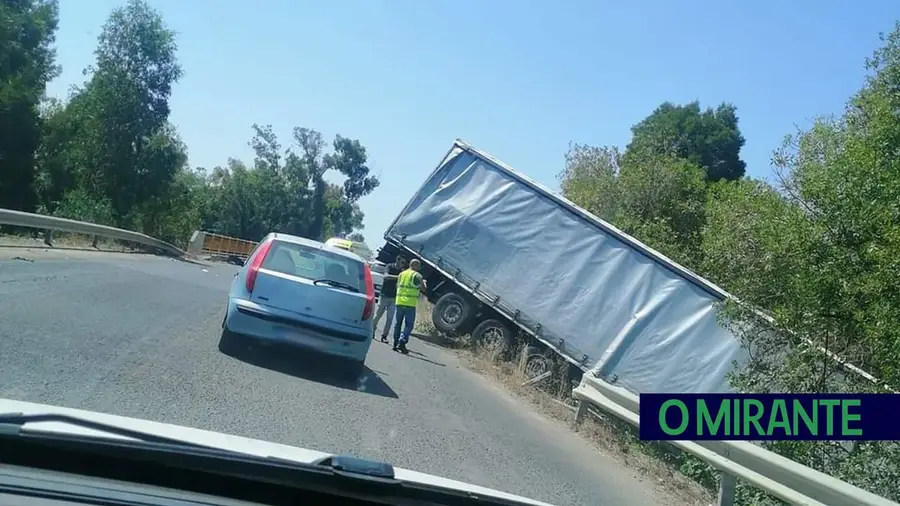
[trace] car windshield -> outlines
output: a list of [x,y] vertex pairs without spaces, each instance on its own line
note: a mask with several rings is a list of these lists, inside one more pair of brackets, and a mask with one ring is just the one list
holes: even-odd
[[[713,503],[721,488],[736,487],[739,501],[775,504],[771,490],[758,489],[775,474],[797,485],[811,476],[710,457],[704,413],[688,412],[682,439],[705,449],[657,441],[672,431],[647,429],[627,408],[652,406],[649,393],[778,392],[849,395],[900,391],[900,23],[900,0],[807,2],[630,1],[439,1],[1,0],[0,5],[0,415],[4,399],[91,411],[226,434],[234,447],[310,450],[358,457],[560,505],[686,505]],[[852,419],[827,420],[843,430],[841,442],[801,439],[793,409],[790,437],[772,425],[753,445],[900,502],[900,439],[866,428],[859,442]],[[724,412],[700,398],[666,406],[703,406],[719,426]],[[735,401],[732,428],[759,426]],[[596,403],[597,383],[617,388],[601,398],[628,406]],[[758,421],[771,423],[784,411],[765,408]],[[866,407],[890,421],[892,410]]]
[[275,240],[262,266],[264,269],[273,270],[281,273],[312,280],[328,280],[349,286],[358,291],[365,291],[363,268],[362,263],[349,257],[328,251],[323,248],[314,248],[295,243]]

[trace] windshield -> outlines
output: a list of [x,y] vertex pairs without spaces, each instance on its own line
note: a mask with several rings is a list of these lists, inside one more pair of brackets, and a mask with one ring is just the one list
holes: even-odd
[[[559,505],[709,505],[728,483],[717,470],[741,468],[667,442],[640,441],[652,433],[615,407],[577,404],[593,380],[636,396],[651,393],[767,392],[846,393],[900,391],[900,29],[900,2],[652,2],[543,2],[347,2],[116,0],[0,0],[0,414],[4,399],[108,414],[226,434],[235,447],[295,448],[349,455]],[[769,433],[757,447],[900,502],[900,442],[778,441]],[[760,485],[765,468],[737,476],[737,504],[774,500]]]

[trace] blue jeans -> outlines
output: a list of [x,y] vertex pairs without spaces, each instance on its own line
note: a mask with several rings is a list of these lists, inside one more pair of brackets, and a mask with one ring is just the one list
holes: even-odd
[[414,327],[416,314],[416,307],[403,306],[397,305],[396,308],[394,333],[393,338],[395,346],[399,344],[408,342],[410,334],[412,333]]

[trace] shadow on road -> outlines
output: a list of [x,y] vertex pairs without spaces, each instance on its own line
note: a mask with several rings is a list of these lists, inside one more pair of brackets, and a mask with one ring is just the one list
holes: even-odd
[[425,354],[413,350],[409,350],[409,357],[424,361],[440,367],[445,367],[445,364],[429,359]]
[[[440,367],[445,367],[447,364],[442,363],[432,360],[426,355],[414,349],[408,349],[409,353],[407,357],[416,359],[424,361]],[[376,340],[373,346],[381,345],[385,346],[389,346],[389,343],[381,343]],[[412,337],[417,337],[414,333]],[[411,343],[410,346],[416,346]]]
[[389,398],[399,398],[395,391],[381,379],[380,375],[366,366],[360,374],[352,373],[346,363],[336,358],[312,353],[287,346],[275,344],[265,345],[246,337],[234,336],[220,343],[219,349],[222,353],[248,364],[302,379],[331,385],[336,387]]
[[457,349],[465,347],[465,343],[463,341],[450,338],[436,333],[434,334],[427,334],[416,332],[412,332],[411,336],[431,344],[445,348],[453,349]]

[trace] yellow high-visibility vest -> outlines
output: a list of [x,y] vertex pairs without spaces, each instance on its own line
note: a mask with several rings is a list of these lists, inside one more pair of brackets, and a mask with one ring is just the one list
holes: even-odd
[[416,270],[408,269],[398,275],[397,290],[395,300],[395,306],[416,307],[418,300],[420,291],[419,287],[414,284],[414,281],[417,276],[422,276]]

